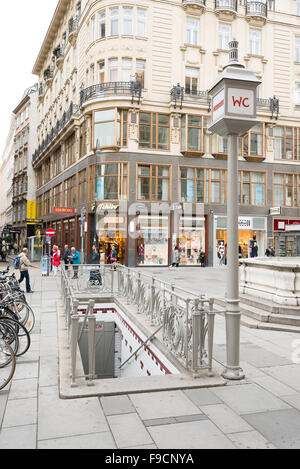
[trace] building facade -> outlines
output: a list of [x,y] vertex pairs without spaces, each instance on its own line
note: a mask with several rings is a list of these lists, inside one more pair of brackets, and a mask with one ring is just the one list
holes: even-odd
[[12,196],[12,204],[13,208],[12,223],[14,228],[18,234],[18,241],[21,246],[27,242],[27,238],[35,235],[36,205],[36,191],[35,176],[32,164],[32,154],[35,150],[37,145],[36,126],[37,128],[37,112],[38,86],[36,85],[26,90],[22,99],[14,111],[15,125],[15,139],[13,165]]
[[211,105],[207,92],[228,60],[228,43],[233,36],[239,40],[240,61],[262,81],[258,94],[258,124],[239,139],[239,175],[240,228],[239,243],[245,257],[249,255],[256,239],[259,255],[264,255],[266,247],[272,244],[280,255],[300,255],[300,238],[284,229],[292,223],[300,223],[299,163],[300,151],[300,2],[293,0],[270,0],[266,2],[227,0],[182,0],[172,1],[130,0],[125,3],[113,0],[89,1],[60,0],[35,64],[33,71],[39,78],[37,145],[32,157],[37,183],[37,217],[44,219],[44,228],[53,227],[56,232],[55,242],[61,246],[65,244],[80,246],[89,254],[92,242],[98,242],[107,259],[113,247],[117,249],[119,261],[128,265],[166,265],[171,261],[173,248],[177,244],[180,248],[182,265],[199,265],[200,252],[204,252],[209,265],[216,265],[226,245],[227,140],[209,133]]
[[12,204],[12,186],[13,172],[14,150],[15,122],[14,116],[12,115],[8,134],[5,147],[2,156],[1,154],[0,175],[1,192],[0,205],[0,237],[6,238],[9,237],[14,238],[15,234],[11,234],[12,228],[13,211]]

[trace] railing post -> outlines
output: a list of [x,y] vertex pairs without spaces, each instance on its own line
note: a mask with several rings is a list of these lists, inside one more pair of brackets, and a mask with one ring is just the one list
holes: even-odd
[[185,336],[186,334],[185,343],[185,353],[186,369],[189,370],[189,352],[188,354],[189,348],[189,314],[190,298],[186,299],[186,327]]
[[197,298],[194,302],[195,308],[192,318],[192,366],[193,376],[194,378],[198,377],[197,373],[199,369],[199,353],[201,346],[200,334],[200,330],[201,314],[199,310],[199,301]]
[[114,293],[114,273],[115,271],[113,265],[111,268],[111,293],[112,297]]
[[142,313],[141,312],[140,306],[140,302],[141,294],[140,296],[141,286],[141,274],[139,271],[138,275],[137,286],[137,293],[136,298],[138,310],[138,314]]
[[95,367],[96,353],[95,345],[96,323],[96,316],[94,315],[94,311],[95,301],[90,299],[88,307],[88,347],[89,365],[88,386],[92,386],[94,382],[92,382],[95,377]]
[[151,326],[155,325],[154,324],[154,318],[155,300],[155,279],[156,278],[152,277],[151,292]]
[[71,387],[75,387],[77,386],[76,381],[76,362],[77,356],[78,338],[79,324],[79,320],[78,309],[79,303],[76,299],[74,302],[74,310],[71,319]]
[[214,309],[214,299],[210,299],[209,302],[209,311],[207,315],[208,329],[208,375],[210,376],[214,376],[214,374],[212,370],[213,352],[214,329],[215,314]]

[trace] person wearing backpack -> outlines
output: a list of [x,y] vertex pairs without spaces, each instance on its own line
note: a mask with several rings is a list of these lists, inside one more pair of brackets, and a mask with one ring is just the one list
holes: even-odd
[[22,252],[18,257],[19,257],[20,269],[20,275],[19,284],[21,284],[25,278],[26,282],[26,292],[29,293],[33,293],[33,291],[31,290],[29,273],[28,268],[30,266],[30,262],[27,256],[28,252],[28,248],[24,248]]

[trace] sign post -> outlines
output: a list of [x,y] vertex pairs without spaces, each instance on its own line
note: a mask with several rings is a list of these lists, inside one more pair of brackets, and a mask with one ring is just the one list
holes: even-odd
[[228,166],[227,183],[228,187],[227,202],[227,294],[226,317],[227,359],[226,367],[222,376],[231,380],[242,380],[245,376],[240,366],[240,321],[241,315],[239,301],[239,278],[238,255],[238,229],[239,217],[238,194],[238,136],[242,135],[256,124],[256,90],[260,82],[251,71],[245,69],[243,65],[238,62],[238,42],[234,40],[229,43],[230,51],[230,63],[223,70],[209,93],[212,98],[212,124],[208,131],[228,137]]
[[81,211],[81,264],[84,264],[84,248],[85,230],[85,225],[86,209],[84,206]]

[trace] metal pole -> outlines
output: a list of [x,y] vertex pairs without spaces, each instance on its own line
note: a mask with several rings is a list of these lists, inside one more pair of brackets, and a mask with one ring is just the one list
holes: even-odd
[[240,320],[241,316],[239,302],[239,278],[238,255],[238,159],[238,137],[235,133],[228,136],[228,166],[227,183],[228,187],[227,204],[227,297],[226,320],[227,354],[227,362],[226,367],[222,375],[225,379],[238,380],[244,379],[245,375],[240,367]]

